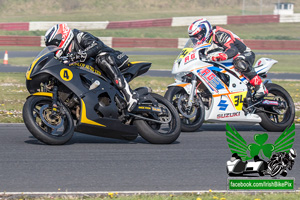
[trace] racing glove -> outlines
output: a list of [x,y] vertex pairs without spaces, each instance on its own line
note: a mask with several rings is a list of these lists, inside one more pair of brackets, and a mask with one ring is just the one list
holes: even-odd
[[228,57],[227,54],[223,53],[220,53],[216,56],[212,56],[211,60],[214,61],[222,61],[227,60]]
[[67,55],[68,59],[72,62],[80,61],[81,62],[85,62],[85,61],[87,58],[87,53],[84,51],[79,50],[78,52],[70,53]]

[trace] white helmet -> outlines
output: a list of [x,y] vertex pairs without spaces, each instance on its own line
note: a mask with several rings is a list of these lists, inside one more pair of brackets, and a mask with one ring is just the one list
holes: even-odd
[[212,34],[212,27],[210,23],[204,18],[203,18],[194,22],[189,26],[188,31],[189,36],[194,44],[203,44],[204,42],[208,42],[209,39]]

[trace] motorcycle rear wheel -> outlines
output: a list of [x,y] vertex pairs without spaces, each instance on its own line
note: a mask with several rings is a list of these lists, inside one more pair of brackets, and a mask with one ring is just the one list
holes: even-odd
[[291,97],[287,91],[279,85],[271,83],[269,83],[265,85],[269,92],[268,96],[264,98],[266,99],[273,100],[280,100],[287,103],[287,108],[284,110],[280,110],[281,114],[276,115],[261,111],[257,113],[261,118],[262,120],[260,123],[261,126],[268,131],[278,132],[282,132],[294,122],[295,114],[295,106],[293,101]]
[[60,111],[54,113],[52,107],[52,99],[48,97],[40,96],[30,96],[26,101],[23,107],[23,119],[26,126],[32,135],[40,141],[46,144],[53,145],[60,145],[64,144],[69,141],[72,137],[74,132],[74,125],[72,117],[69,112],[67,108],[62,104],[58,102]]
[[135,119],[133,123],[136,125],[140,136],[150,143],[155,144],[168,144],[172,143],[177,140],[181,132],[180,121],[179,117],[176,110],[170,102],[163,97],[157,94],[151,92],[151,96],[157,100],[159,105],[159,107],[166,109],[168,112],[168,116],[164,116],[159,120],[164,121],[169,121],[170,119],[170,122],[163,124],[153,122],[140,119]]
[[[169,87],[165,95],[165,98],[172,103],[177,110],[181,119],[181,130],[185,132],[193,132],[199,129],[202,125],[205,119],[205,110],[204,105],[201,99],[199,99],[199,102],[198,109],[195,105],[193,108],[196,113],[196,115],[190,118],[183,116],[178,107],[178,99],[183,96],[187,96],[184,100],[188,100],[188,96],[185,90],[181,87]],[[185,105],[181,105],[183,110],[184,110]]]

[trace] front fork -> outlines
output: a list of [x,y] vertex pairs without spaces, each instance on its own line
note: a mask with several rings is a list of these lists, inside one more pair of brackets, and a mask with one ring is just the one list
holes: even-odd
[[54,86],[53,88],[53,92],[52,107],[52,114],[54,117],[57,113],[58,104],[57,106],[58,93],[58,89],[57,86]]
[[194,98],[196,91],[196,86],[197,82],[196,78],[198,78],[194,75],[192,75],[191,85],[191,89],[188,101],[188,108],[191,109],[194,102]]

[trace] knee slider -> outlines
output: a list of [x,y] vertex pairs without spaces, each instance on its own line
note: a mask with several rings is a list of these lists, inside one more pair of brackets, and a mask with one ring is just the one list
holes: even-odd
[[242,72],[247,72],[249,69],[249,65],[244,59],[237,57],[239,58],[234,59],[233,63],[235,68],[239,71]]
[[124,78],[118,77],[116,79],[115,77],[115,81],[114,79],[116,86],[119,88],[117,89],[121,89],[120,90],[125,88],[125,85]]

